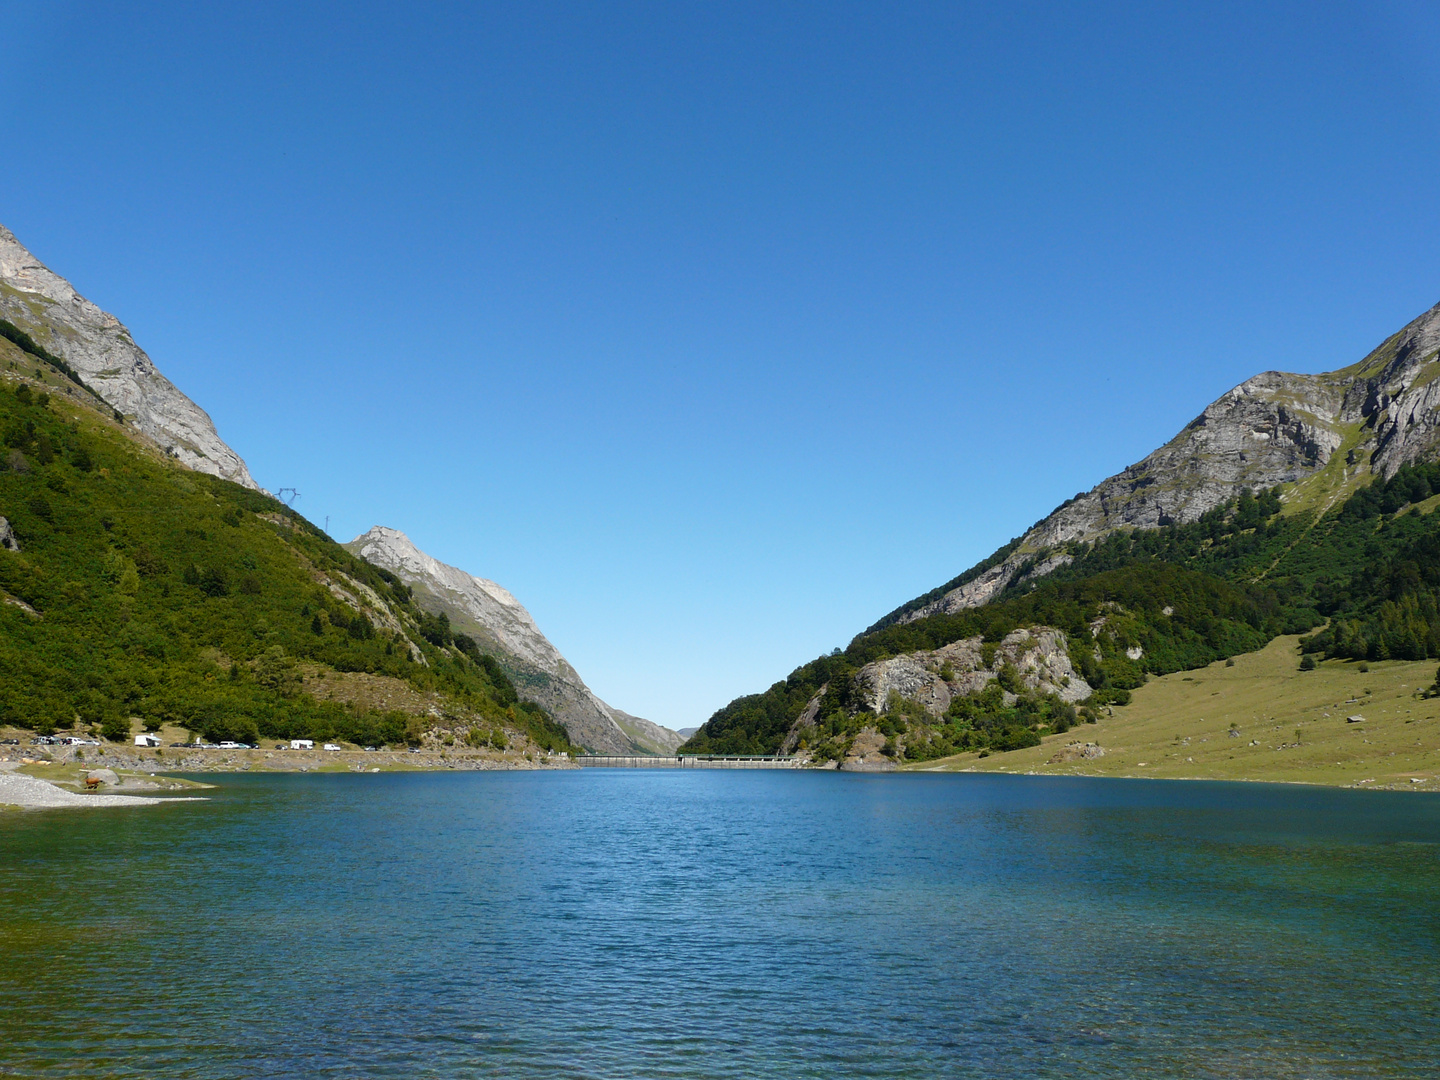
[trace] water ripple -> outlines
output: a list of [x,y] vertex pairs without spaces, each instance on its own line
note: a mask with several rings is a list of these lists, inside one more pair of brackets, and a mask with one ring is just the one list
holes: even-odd
[[0,1075],[38,1076],[675,1078],[938,1077],[1421,1077],[1440,1073],[1440,802],[1417,796],[1254,786],[982,777],[587,771],[575,773],[228,777],[211,800],[136,813],[7,815],[0,824]]

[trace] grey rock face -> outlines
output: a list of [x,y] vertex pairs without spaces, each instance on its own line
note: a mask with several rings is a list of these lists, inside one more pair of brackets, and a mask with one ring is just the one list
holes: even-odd
[[1330,502],[1375,476],[1389,477],[1404,464],[1436,457],[1440,447],[1440,308],[1438,304],[1389,338],[1360,363],[1339,371],[1312,376],[1269,371],[1254,377],[1217,399],[1164,447],[1057,509],[1024,536],[1018,549],[1002,563],[936,599],[899,617],[901,622],[982,605],[997,596],[1038,553],[1045,560],[1027,571],[1027,577],[1040,577],[1069,561],[1069,555],[1051,550],[1070,541],[1091,541],[1121,528],[1150,528],[1193,521],[1247,487],[1257,489],[1324,479],[1334,487]]
[[354,554],[392,572],[414,590],[416,603],[433,614],[444,612],[455,630],[472,636],[482,648],[496,656],[514,682],[520,696],[545,708],[564,726],[573,741],[605,754],[672,753],[681,741],[676,733],[608,706],[589,689],[572,666],[544,636],[526,609],[502,586],[442,563],[418,549],[403,532],[378,525],[344,546]]
[[42,347],[65,360],[106,403],[132,421],[139,430],[189,468],[228,479],[253,489],[257,486],[240,457],[220,439],[208,414],[174,386],[158,369],[118,320],[78,294],[69,283],[46,267],[0,224],[0,315],[30,335]]
[[[995,679],[1001,667],[1008,663],[1016,668],[1026,689],[1055,694],[1067,702],[1079,702],[1091,695],[1092,689],[1071,664],[1064,632],[1044,627],[1014,630],[997,645],[992,663],[986,666],[980,636],[954,642],[935,650],[904,654],[864,666],[856,676],[863,699],[874,712],[884,712],[891,692],[922,705],[933,718],[943,716],[954,698],[977,692]],[[940,673],[948,668],[946,678]]]
[[0,548],[14,552],[20,551],[20,546],[12,528],[5,517],[0,517]]

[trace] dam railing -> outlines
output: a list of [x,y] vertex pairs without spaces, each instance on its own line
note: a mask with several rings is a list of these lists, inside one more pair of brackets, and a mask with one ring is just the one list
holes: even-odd
[[687,755],[666,756],[579,755],[574,759],[581,767],[604,768],[697,768],[720,769],[790,769],[799,767],[799,759],[795,757],[747,755]]

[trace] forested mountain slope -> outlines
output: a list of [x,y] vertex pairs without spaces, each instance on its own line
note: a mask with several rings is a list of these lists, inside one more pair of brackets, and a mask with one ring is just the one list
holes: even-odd
[[1440,656],[1440,517],[1429,512],[1440,500],[1440,415],[1436,409],[1440,313],[1428,311],[1351,369],[1320,376],[1260,375],[1219,400],[1163,449],[1060,509],[977,567],[884,618],[841,650],[803,666],[763,693],[744,697],[719,710],[683,747],[691,752],[765,753],[796,750],[849,762],[942,756],[963,749],[1005,750],[1032,744],[1126,698],[1147,676],[1196,667],[1260,647],[1280,633],[1301,633],[1332,620],[1305,648],[1333,657],[1421,659]]
[[[408,589],[393,574],[357,559],[279,501],[237,483],[185,467],[114,417],[110,409],[6,339],[0,342],[0,661],[0,721],[44,731],[85,723],[124,736],[134,715],[153,726],[172,721],[214,740],[283,737],[339,738],[373,744],[417,741],[431,730],[502,745],[516,738],[545,750],[569,747],[565,731],[540,708],[520,700],[500,666],[463,635],[439,639],[434,619],[415,605]],[[366,673],[370,697],[333,693],[334,673]]]

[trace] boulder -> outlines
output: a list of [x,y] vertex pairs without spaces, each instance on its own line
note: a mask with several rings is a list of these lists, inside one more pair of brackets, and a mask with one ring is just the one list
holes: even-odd
[[119,782],[119,777],[113,770],[106,768],[91,770],[87,775],[87,780],[95,780],[110,786],[118,786]]
[[15,552],[20,551],[20,546],[12,528],[5,517],[0,516],[0,548]]

